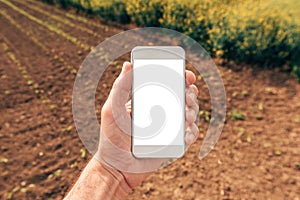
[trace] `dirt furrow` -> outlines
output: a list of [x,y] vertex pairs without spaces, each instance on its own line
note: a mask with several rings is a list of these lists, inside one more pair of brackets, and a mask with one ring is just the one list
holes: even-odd
[[[47,47],[50,52],[55,54],[56,53],[61,52],[60,56],[64,59],[70,58],[72,56],[77,55],[80,51],[80,55],[78,55],[78,59],[80,59],[83,57],[79,56],[88,53],[83,51],[82,50],[82,49],[69,41],[65,38],[58,35],[54,32],[50,31],[44,26],[42,26],[31,20],[22,14],[18,12],[16,12],[10,7],[0,2],[1,8],[2,6],[5,10],[1,12],[9,16],[13,21],[14,19],[14,24],[18,24],[22,28],[24,32],[26,32],[30,34],[32,39],[33,38],[43,45]],[[77,67],[78,60],[76,59],[71,59],[69,64],[72,65],[76,65]]]
[[16,105],[24,103],[31,101],[35,98],[33,94],[33,91],[29,89],[26,82],[23,78],[20,73],[16,73],[16,69],[15,71],[13,67],[18,67],[13,62],[12,60],[7,58],[7,53],[8,49],[6,45],[0,40],[0,47],[1,51],[0,55],[1,59],[0,74],[0,89],[1,87],[0,97],[1,101],[0,102],[0,106],[1,114],[7,108],[14,108]]
[[69,41],[70,42],[83,49],[84,50],[90,50],[90,46],[89,46],[81,41],[77,40],[77,38],[63,31],[57,27],[55,25],[43,22],[43,21],[36,17],[28,13],[22,9],[16,6],[9,1],[5,0],[1,0],[1,2],[9,7],[15,11],[13,12],[18,12],[37,24],[46,28],[50,31],[53,32]]
[[[86,27],[95,32],[102,31],[102,35],[106,36],[110,36],[112,33],[115,34],[120,33],[118,32],[122,31],[126,29],[122,27],[120,28],[110,25],[106,22],[98,17],[92,16],[84,16],[84,17],[80,15],[73,10],[65,10],[59,9],[55,6],[48,5],[39,1],[33,0],[27,0],[26,3],[50,12],[57,16],[64,18],[69,20],[75,24]],[[74,12],[69,12],[72,11]]]
[[[72,84],[74,80],[74,75],[69,73],[69,71],[65,68],[56,69],[56,65],[52,63],[48,56],[45,55],[40,57],[33,56],[36,52],[40,52],[39,48],[33,44],[30,40],[26,39],[26,35],[19,34],[18,30],[15,30],[14,26],[4,21],[0,21],[1,25],[5,26],[7,28],[2,33],[7,39],[10,43],[11,49],[15,51],[14,53],[26,67],[26,73],[30,76],[27,81],[31,81],[32,86],[34,91],[42,101],[44,101],[47,103],[48,107],[55,115],[59,116],[63,113],[68,116],[67,121],[63,120],[62,119],[63,123],[71,124],[71,98]],[[17,49],[23,48],[27,49],[28,46],[32,47],[25,51],[20,51]]]
[[89,34],[89,36],[99,38],[100,40],[104,40],[106,38],[97,33],[90,29],[85,27],[78,24],[73,23],[69,20],[67,18],[54,15],[51,13],[37,6],[32,5],[27,2],[22,1],[14,0],[13,3],[18,6],[21,7],[33,15],[38,14],[36,13],[40,14],[46,18],[43,18],[43,19],[51,21],[51,22],[55,20],[56,23],[55,24],[59,27],[63,27],[63,25],[69,26],[71,28],[83,33]]
[[[46,15],[47,11],[42,13],[31,9],[16,1],[11,1],[14,5],[23,10],[22,14],[23,14],[29,17],[34,21],[41,25],[46,27],[50,30],[54,32],[72,42],[85,50],[89,50],[91,46],[95,46],[103,40],[106,38],[100,38],[100,39],[94,35],[95,33],[92,34],[82,30],[78,26],[75,28],[76,25],[72,23],[68,23],[66,20],[64,24],[62,22],[49,16],[52,14]],[[85,29],[83,30],[88,30],[89,32],[89,29]]]
[[[77,148],[83,148],[73,128],[68,121],[64,118],[62,113],[58,114],[61,118],[57,118],[57,110],[50,111],[48,105],[44,103],[40,93],[34,92],[41,87],[34,88],[30,87],[35,84],[34,78],[47,76],[43,71],[39,72],[33,60],[27,58],[30,54],[32,59],[36,59],[30,51],[28,55],[20,53],[17,49],[29,46],[34,47],[30,40],[22,46],[19,42],[24,38],[18,38],[8,32],[2,32],[7,38],[4,46],[4,52],[1,51],[2,65],[0,73],[20,81],[9,83],[0,86],[14,94],[22,95],[22,91],[17,88],[21,86],[26,87],[30,90],[23,96],[27,99],[28,97],[33,100],[23,102],[19,104],[9,99],[10,94],[5,94],[4,105],[11,102],[14,103],[12,108],[7,107],[1,111],[0,125],[1,151],[1,159],[7,159],[1,167],[1,177],[8,182],[0,187],[0,194],[3,198],[26,199],[49,198],[53,195],[58,196],[60,192],[62,196],[68,188],[67,181],[67,177],[61,177],[59,173],[74,174],[78,173],[78,169],[85,161],[79,158],[80,152]],[[1,25],[5,26],[7,31],[18,32],[12,28],[13,26],[5,22]],[[62,148],[64,144],[70,142],[79,144],[76,146],[67,148]],[[20,58],[24,62],[33,64],[23,68],[18,60]],[[71,162],[56,162],[60,158],[68,157]],[[58,182],[53,186],[48,184],[53,182]],[[17,100],[23,100],[20,96]],[[31,79],[32,83],[27,82]],[[66,111],[64,115],[68,116]],[[8,54],[6,58],[4,54]],[[11,65],[6,66],[7,63]]]
[[[1,103],[6,107],[1,107],[0,127],[1,149],[1,158],[5,160],[4,164],[0,165],[1,177],[5,182],[1,183],[0,194],[5,199],[17,197],[15,193],[19,192],[21,184],[19,183],[26,181],[30,177],[30,173],[38,173],[34,170],[28,171],[26,167],[34,168],[34,167],[39,165],[37,161],[29,162],[26,160],[37,160],[39,152],[43,149],[41,146],[49,137],[52,133],[50,122],[55,122],[55,120],[46,106],[40,100],[37,95],[33,91],[25,76],[28,74],[22,73],[17,69],[21,67],[16,58],[7,45],[1,35],[0,61],[1,65],[1,85],[0,83],[1,90],[10,91],[9,95],[7,91],[3,97],[1,93]],[[43,143],[43,141],[37,142],[37,140],[42,137],[46,139]],[[31,184],[27,182],[27,187]],[[33,183],[29,190],[33,188]],[[18,177],[14,175],[18,173]]]

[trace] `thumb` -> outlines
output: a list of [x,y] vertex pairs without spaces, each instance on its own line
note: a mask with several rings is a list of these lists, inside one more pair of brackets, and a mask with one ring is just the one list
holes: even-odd
[[[124,62],[121,73],[120,74],[115,81],[113,85],[107,100],[103,106],[102,111],[103,118],[100,120],[109,120],[107,119],[113,120],[112,122],[117,125],[117,126],[122,132],[127,134],[128,135],[132,134],[131,133],[131,122],[130,124],[131,119],[130,114],[126,111],[126,107],[125,105],[128,100],[129,96],[131,92],[132,78],[132,67],[131,63],[127,62]],[[103,122],[101,125],[104,126]]]
[[129,62],[124,62],[121,73],[120,74],[115,81],[113,85],[110,93],[108,98],[111,102],[113,107],[121,109],[125,109],[125,105],[127,102],[131,91],[132,83],[132,64]]

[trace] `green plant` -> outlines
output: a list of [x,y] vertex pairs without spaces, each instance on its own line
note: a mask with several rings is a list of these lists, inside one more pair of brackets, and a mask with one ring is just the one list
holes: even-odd
[[241,113],[240,113],[236,110],[234,109],[231,114],[231,120],[235,121],[238,120],[245,120],[245,115]]
[[296,166],[299,171],[300,169],[300,163],[296,163]]
[[129,0],[131,1],[126,1],[126,12],[127,12],[131,22],[135,23],[140,26],[159,26],[160,24],[159,20],[161,19],[163,12],[163,7],[166,1],[156,0]]
[[114,0],[110,1],[99,1],[99,3],[98,4],[94,4],[94,7],[93,11],[98,15],[105,19],[107,19],[113,21],[117,21],[123,23],[129,23],[129,17],[127,12],[126,11],[126,6],[124,1],[118,0]]
[[[259,1],[241,0],[209,1],[211,0],[192,0],[188,1],[184,0],[114,0],[110,1],[106,0],[102,1],[92,0],[55,0],[55,2],[62,4],[66,3],[78,9],[94,13],[105,19],[116,21],[123,23],[134,23],[140,26],[157,26],[169,28],[182,32],[193,38],[197,41],[212,55],[226,59],[258,65],[263,68],[280,68],[285,71],[291,72],[297,76],[300,82],[300,23],[296,20],[299,16],[298,11],[294,8],[297,1],[289,0],[284,3],[274,3],[274,0]],[[64,34],[64,36],[73,39]]]

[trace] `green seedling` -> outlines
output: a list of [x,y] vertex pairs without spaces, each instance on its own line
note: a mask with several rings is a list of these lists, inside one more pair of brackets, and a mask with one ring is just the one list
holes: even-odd
[[54,177],[59,177],[61,174],[62,170],[60,169],[55,170],[53,173],[52,173],[48,175],[47,179],[52,179]]
[[297,118],[293,118],[295,119],[293,120],[295,123],[299,123],[300,122],[300,118],[299,117],[295,117]]
[[33,80],[28,80],[27,83],[29,85],[33,84]]
[[121,69],[123,67],[120,65],[116,65],[116,69]]
[[250,135],[248,135],[246,139],[249,144],[252,140]]
[[263,103],[259,103],[258,105],[258,109],[261,111],[265,110],[264,109]]
[[10,91],[9,90],[5,90],[4,93],[5,95],[9,95],[10,93]]
[[24,187],[20,189],[20,192],[25,193],[29,190],[25,187]]
[[5,52],[9,50],[9,49],[7,45],[8,44],[2,43],[3,50],[5,51]]
[[67,131],[71,131],[73,127],[71,126],[73,125],[71,125],[67,127],[66,130]]
[[205,120],[205,121],[209,122],[210,120],[210,113],[208,111],[200,110],[199,112],[199,116],[200,118],[203,114],[203,116]]
[[11,60],[15,61],[16,59],[15,55],[13,53],[9,52],[7,53]]
[[240,114],[237,110],[233,110],[231,114],[232,114],[231,119],[232,121],[241,120],[245,120],[245,115],[241,113]]
[[7,163],[8,161],[8,159],[3,157],[1,157],[0,160],[1,163]]
[[71,170],[73,168],[77,168],[78,166],[78,162],[76,161],[70,165]]
[[244,97],[249,95],[247,90],[242,90],[241,94],[244,96]]
[[276,149],[275,148],[274,153],[276,156],[280,156],[281,155],[281,151],[278,149]]
[[271,144],[269,143],[264,143],[263,146],[265,148],[267,148],[271,146]]
[[21,184],[22,187],[26,186],[26,181],[22,181]]
[[277,94],[277,92],[275,88],[270,87],[266,87],[265,90],[266,92],[273,95]]
[[77,69],[74,68],[70,66],[67,68],[69,69],[71,74],[77,74]]
[[61,175],[62,170],[60,169],[58,169],[52,174],[57,177]]
[[255,118],[258,120],[262,120],[263,118],[263,116],[259,115],[255,115]]
[[37,89],[39,87],[37,83],[34,83],[33,86],[34,89]]
[[205,120],[205,121],[209,122],[210,120],[210,113],[208,111],[200,110],[198,114],[200,118],[203,114],[203,116]]
[[42,99],[42,103],[45,104],[49,102],[47,99]]
[[241,127],[237,128],[238,130],[237,136],[240,137],[243,135],[244,135],[245,131],[245,129]]
[[234,97],[238,96],[239,93],[236,91],[232,93],[232,97]]
[[81,155],[81,156],[84,160],[85,159],[87,155],[86,150],[87,149],[82,148],[80,149]]
[[12,199],[14,194],[20,190],[20,188],[21,187],[17,186],[13,188],[12,191],[9,192],[5,194],[6,199]]
[[56,105],[52,104],[48,106],[50,107],[49,108],[52,110],[56,108]]
[[66,156],[70,155],[70,150],[67,150],[65,153]]

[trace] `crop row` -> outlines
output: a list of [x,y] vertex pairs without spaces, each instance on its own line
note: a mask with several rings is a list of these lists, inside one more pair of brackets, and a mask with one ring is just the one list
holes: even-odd
[[0,15],[2,15],[8,22],[9,20],[9,23],[13,25],[20,31],[28,37],[38,46],[44,51],[48,53],[49,51],[47,47],[42,43],[40,42],[34,37],[33,36],[30,32],[24,30],[19,23],[16,22],[12,17],[8,15],[6,11],[2,10],[0,10]]
[[[69,41],[79,47],[85,51],[87,51],[93,49],[93,47],[88,44],[84,43],[74,36],[67,33],[54,24],[47,21],[44,21],[30,14],[24,10],[18,7],[12,3],[6,0],[0,0],[0,2],[2,2],[17,12],[18,12],[39,25],[43,26],[49,30],[55,33],[65,39]],[[102,49],[101,48],[94,52],[95,54],[96,52],[98,57],[99,55],[99,59],[103,59],[103,60],[107,61],[108,57],[107,53]],[[71,23],[66,22],[65,25],[73,27],[74,24],[70,22]],[[97,33],[89,31],[94,35]],[[101,38],[101,34],[97,36]],[[17,24],[17,22],[16,22],[12,24]],[[81,31],[83,30],[81,29],[77,29]],[[116,43],[116,45],[120,45],[118,44]],[[90,52],[93,53],[93,52],[94,51]],[[64,19],[59,19],[62,20]],[[35,36],[31,37],[32,38]],[[114,42],[116,41],[111,41]]]
[[[4,11],[0,11],[0,15],[1,15],[8,21],[18,29],[18,31],[19,31],[25,35],[36,45],[41,48],[44,53],[46,54],[50,54],[52,53],[50,50],[50,49],[37,39],[36,38],[33,33],[30,32],[25,30],[24,27],[23,27],[10,16]],[[59,55],[54,53],[52,56],[53,59],[58,60],[64,64],[65,64],[68,69],[72,74],[76,74],[77,70],[73,67],[64,63],[64,59]]]
[[36,12],[41,13],[44,15],[57,21],[78,30],[91,34],[93,36],[100,37],[100,35],[93,31],[87,28],[73,23],[67,19],[61,17],[57,15],[53,15],[53,14],[46,11],[37,6],[32,5],[28,4],[25,3],[27,2],[21,1],[16,1],[21,4],[22,4],[27,7]]
[[10,49],[4,38],[1,38],[2,41],[1,44],[2,49],[4,50],[11,61],[13,62],[17,69],[22,75],[22,76],[25,80],[29,88],[37,95],[38,95],[44,105],[45,104],[49,106],[47,107],[51,110],[55,109],[56,107],[56,105],[52,103],[50,99],[47,98],[44,94],[44,90],[40,88],[38,83],[34,80],[28,71],[27,67],[21,64],[21,63],[17,58],[15,54],[13,53],[12,49]]
[[[106,31],[111,30],[109,31],[113,30],[113,28],[107,25],[95,22],[94,20],[90,20],[87,18],[83,17],[79,15],[73,14],[69,12],[65,12],[65,11],[59,9],[55,9],[55,12],[52,14],[56,14],[58,16],[60,15],[66,17],[62,19],[68,19],[66,18],[73,20],[77,22],[80,22],[96,28],[98,28]],[[31,4],[35,5],[35,7],[45,10],[42,8],[45,8],[46,5],[40,1],[33,0],[29,0],[27,1],[29,2],[25,1],[27,4]],[[117,30],[116,32],[118,32]]]
[[45,27],[51,31],[63,37],[72,43],[80,47],[85,50],[90,50],[91,47],[77,40],[77,38],[65,32],[53,25],[49,23],[46,23],[32,15],[21,9],[16,6],[9,1],[5,0],[1,0],[1,2],[5,3],[6,5],[10,7],[17,12],[18,12],[25,16],[36,23]]

